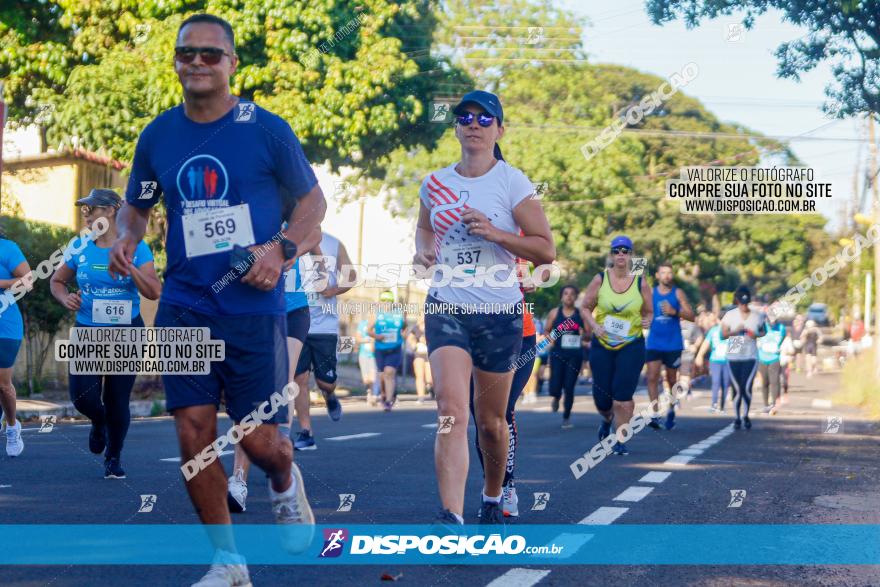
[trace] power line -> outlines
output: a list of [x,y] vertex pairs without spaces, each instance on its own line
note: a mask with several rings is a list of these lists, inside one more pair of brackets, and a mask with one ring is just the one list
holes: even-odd
[[[794,141],[816,141],[866,143],[867,139],[842,137],[817,137],[798,135],[758,135],[734,133],[641,129],[625,129],[620,130],[622,134],[676,138],[712,139],[729,140],[746,140],[750,139],[761,140]],[[593,127],[570,125],[547,125],[509,124],[509,128],[523,128],[539,130],[551,130],[560,132],[589,133],[596,133],[604,131],[607,127]]]

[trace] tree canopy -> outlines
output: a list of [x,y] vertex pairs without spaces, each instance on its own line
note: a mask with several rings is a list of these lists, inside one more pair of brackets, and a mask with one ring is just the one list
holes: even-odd
[[445,60],[432,56],[430,49],[437,20],[430,0],[385,1],[381,0],[290,2],[286,0],[194,0],[94,2],[90,0],[27,0],[0,8],[0,78],[5,78],[11,120],[19,124],[38,122],[46,127],[50,145],[75,145],[105,153],[117,159],[130,160],[138,133],[152,117],[181,101],[181,90],[173,70],[173,48],[179,23],[189,14],[205,11],[227,19],[233,26],[241,65],[232,80],[233,93],[254,100],[285,118],[300,138],[310,160],[338,165],[350,164],[372,172],[382,155],[396,146],[431,145],[441,134],[436,126],[420,127],[423,132],[411,132],[428,114],[428,104],[446,83],[466,77]]
[[770,10],[780,10],[789,23],[807,28],[808,33],[802,37],[781,44],[776,50],[779,77],[798,80],[801,74],[812,70],[823,61],[830,62],[835,81],[826,88],[826,94],[832,101],[822,108],[827,112],[843,117],[865,112],[880,112],[880,26],[880,1],[871,0],[646,0],[649,17],[657,24],[682,19],[689,28],[695,27],[703,20],[740,12],[744,12],[743,25],[747,28],[753,27],[756,17]]

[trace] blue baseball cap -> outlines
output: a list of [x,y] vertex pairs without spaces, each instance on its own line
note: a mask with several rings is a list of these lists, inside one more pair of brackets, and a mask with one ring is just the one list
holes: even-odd
[[453,108],[453,113],[459,115],[464,113],[466,104],[471,103],[479,105],[489,114],[497,118],[500,125],[503,124],[503,109],[499,98],[494,94],[480,90],[475,90],[464,95],[459,103]]
[[630,238],[624,235],[620,235],[613,238],[611,242],[611,249],[622,246],[629,248],[631,251],[633,248],[633,244]]

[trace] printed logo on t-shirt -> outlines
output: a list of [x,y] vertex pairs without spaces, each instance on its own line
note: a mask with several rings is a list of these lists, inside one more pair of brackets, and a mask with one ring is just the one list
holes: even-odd
[[203,154],[192,157],[181,166],[177,176],[177,187],[182,199],[187,200],[222,200],[226,198],[229,183],[228,174],[223,164],[216,158],[210,155]]

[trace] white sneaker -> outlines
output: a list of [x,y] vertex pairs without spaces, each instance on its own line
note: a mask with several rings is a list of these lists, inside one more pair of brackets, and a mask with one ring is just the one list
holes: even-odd
[[518,499],[515,487],[512,486],[503,488],[502,503],[502,508],[504,516],[509,517],[518,517],[519,514],[518,509]]
[[234,513],[240,513],[246,511],[247,485],[243,477],[243,470],[239,469],[234,475],[228,478],[228,489],[227,500],[230,511]]
[[252,587],[247,567],[242,556],[225,551],[218,550],[211,567],[207,573],[196,583],[191,587]]
[[24,445],[21,433],[22,427],[20,421],[16,420],[15,426],[11,427],[7,424],[6,427],[6,452],[8,456],[13,457],[20,455],[23,450]]
[[281,529],[282,537],[282,545],[289,553],[296,554],[302,552],[310,546],[314,533],[315,519],[307,498],[301,473],[297,465],[293,462],[291,466],[292,486],[282,493],[276,493],[269,483],[269,494],[273,512],[277,524],[289,527]]

